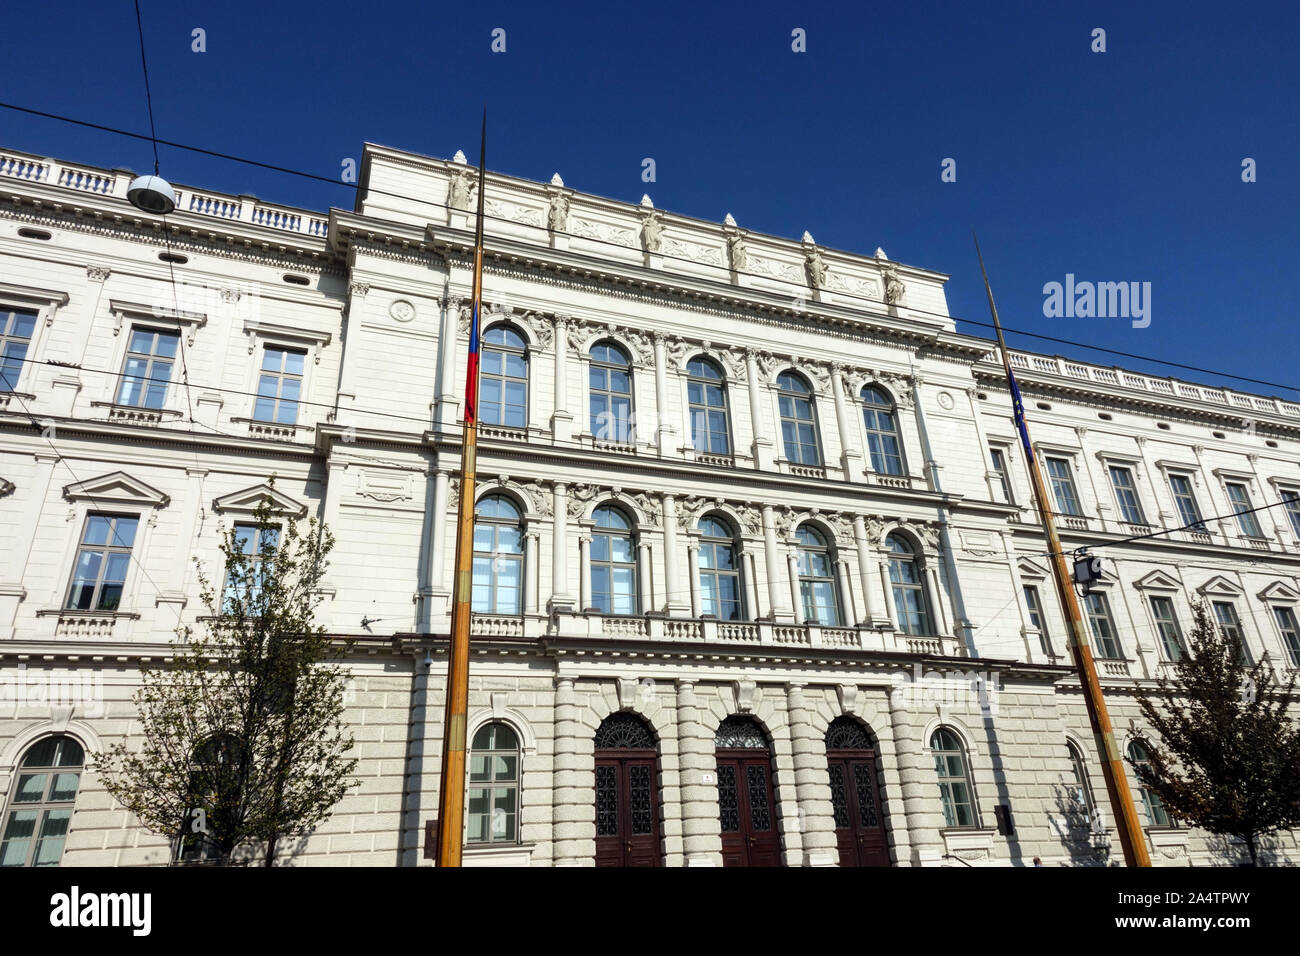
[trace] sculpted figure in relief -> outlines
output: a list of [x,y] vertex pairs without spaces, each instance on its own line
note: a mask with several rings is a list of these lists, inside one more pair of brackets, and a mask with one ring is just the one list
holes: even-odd
[[466,210],[470,209],[470,194],[477,186],[469,172],[459,171],[452,175],[449,185],[449,204],[453,209]]
[[747,267],[747,248],[744,238],[739,233],[728,236],[727,240],[731,269],[738,272],[745,271]]
[[805,265],[809,286],[814,290],[818,290],[824,287],[827,273],[827,267],[819,250],[815,250],[806,257]]
[[883,269],[885,284],[885,299],[888,304],[893,305],[900,302],[905,290],[905,286],[898,275],[897,268],[891,264]]
[[558,193],[551,198],[548,216],[548,228],[554,232],[563,232],[567,230],[569,211],[569,199],[562,194]]
[[663,230],[663,225],[658,215],[650,215],[645,220],[642,227],[642,241],[646,252],[655,253],[660,252]]

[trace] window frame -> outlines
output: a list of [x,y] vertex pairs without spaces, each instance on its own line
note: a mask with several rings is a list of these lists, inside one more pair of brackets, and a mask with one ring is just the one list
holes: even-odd
[[[1288,653],[1293,668],[1300,668],[1300,620],[1297,616],[1294,605],[1275,603],[1270,605],[1275,623],[1284,648]],[[1289,618],[1289,623],[1282,620],[1283,614]]]
[[[863,420],[869,462],[873,473],[890,477],[906,477],[908,473],[899,419],[897,402],[885,388],[875,383],[866,383],[860,389],[858,398]],[[892,424],[892,428],[883,428],[878,421],[882,414],[888,415]],[[887,439],[893,442],[895,450],[892,454],[883,449]],[[868,392],[878,397],[882,400],[870,403],[867,399]],[[892,462],[897,470],[887,466]],[[888,467],[879,467],[882,462]]]
[[[1074,468],[1070,458],[1059,455],[1043,455],[1044,465],[1057,514],[1070,517],[1084,517],[1081,500],[1079,496],[1077,483],[1074,477]],[[1064,476],[1059,476],[1052,473],[1052,463],[1059,463],[1064,466]],[[1068,493],[1068,500],[1063,503],[1061,491],[1063,487]],[[1064,504],[1072,504],[1074,510],[1067,509]]]
[[[489,720],[475,729],[469,750],[466,771],[465,817],[466,821],[465,847],[517,846],[521,844],[522,816],[523,741],[520,733],[514,726],[502,720]],[[496,840],[490,821],[495,811],[496,791],[503,791],[511,795],[513,810],[512,836]],[[499,779],[492,770],[487,780],[474,780],[474,760],[476,756],[498,757],[511,755],[515,761],[513,773],[509,778]],[[477,746],[481,734],[498,727],[507,730],[515,742],[513,747],[495,747],[484,749]],[[486,812],[471,811],[474,790],[486,790],[489,807]],[[486,817],[488,839],[480,840],[472,837],[476,817]],[[495,739],[490,737],[489,742],[495,743]]]
[[[990,444],[989,449],[991,473],[996,476],[997,484],[1002,490],[1003,503],[1010,505],[1016,505],[1009,468],[1010,454],[1008,446],[1001,444]],[[1002,467],[998,467],[998,459],[1001,459]]]
[[[254,533],[250,550],[243,552],[250,562],[250,578],[257,574],[259,578],[263,567],[264,557],[262,553],[263,537],[268,534],[274,533],[275,542],[272,548],[277,550],[284,533],[283,524],[272,522],[262,525],[252,518],[244,520],[237,520],[232,523],[232,530],[238,534],[240,528],[251,529]],[[222,607],[226,608],[236,586],[226,573],[222,589]],[[246,607],[250,601],[255,603],[260,595],[260,583],[254,585],[250,584],[248,589],[253,597],[245,596]],[[252,593],[255,586],[256,592]]]
[[[825,468],[825,453],[822,443],[816,405],[816,393],[810,381],[794,369],[786,369],[777,376],[775,387],[777,402],[777,419],[781,434],[783,458],[792,465],[807,468]],[[784,410],[784,403],[788,400],[797,414],[797,402],[807,402],[809,414],[808,419],[798,418],[796,414],[788,416]],[[808,446],[797,438],[800,424],[811,428],[812,444]],[[791,457],[791,444],[786,435],[787,424],[792,428],[796,437],[794,445],[798,452],[799,458]],[[788,378],[798,382],[805,388],[802,392],[788,388],[781,382]],[[803,460],[804,447],[810,447],[814,456],[814,461]]]
[[[489,353],[499,354],[501,358],[501,372],[488,371],[486,360],[481,367],[478,405],[481,423],[494,427],[527,430],[530,419],[530,405],[531,346],[529,338],[511,322],[495,322],[482,332],[481,343],[484,360]],[[491,422],[484,410],[494,403],[500,407],[502,420],[506,418],[506,409],[516,407],[516,403],[508,403],[504,400],[510,383],[523,384],[522,422],[518,424],[505,421]],[[501,400],[495,403],[484,400],[484,383],[499,383]],[[493,332],[503,332],[514,335],[522,342],[521,346],[490,341]],[[508,373],[508,356],[517,356],[523,363],[523,378]]]
[[[1086,812],[1090,833],[1100,831],[1096,799],[1093,791],[1085,757],[1082,748],[1067,736],[1066,744],[1070,757],[1074,778],[1075,789],[1082,795],[1082,809]],[[1076,803],[1080,803],[1076,793]]]
[[1044,654],[1049,657],[1056,657],[1046,623],[1046,616],[1041,594],[1038,583],[1022,584],[1022,592],[1025,602],[1026,610],[1031,626],[1038,630],[1040,637],[1040,645]]
[[[110,509],[105,511],[87,510],[82,516],[82,529],[75,539],[70,570],[61,605],[61,612],[101,614],[121,614],[132,581],[131,570],[135,560],[133,551],[142,534],[142,526],[146,521],[139,511]],[[83,551],[101,551],[98,569],[91,592],[90,606],[85,608],[73,605],[73,589],[79,579],[78,572]],[[119,584],[121,588],[116,606],[110,608],[100,607],[110,555],[126,555],[126,566]],[[108,535],[103,545],[86,542],[92,519],[106,518],[110,521]],[[113,539],[121,540],[117,530],[119,519],[129,519],[135,522],[130,545],[110,544]]]
[[[83,787],[83,776],[86,771],[86,747],[82,741],[67,733],[46,733],[29,742],[23,749],[15,765],[12,779],[0,819],[0,860],[10,842],[9,829],[18,813],[30,812],[35,814],[31,836],[22,863],[10,865],[4,868],[23,869],[34,868],[37,854],[48,836],[41,832],[51,813],[67,812],[67,821],[60,838],[58,858],[44,866],[56,867],[61,865],[75,811],[76,800]],[[42,782],[41,799],[36,801],[17,801],[23,779],[39,774],[48,776],[48,782]],[[51,740],[55,741],[52,763],[28,766],[26,762],[35,749]],[[62,800],[52,799],[61,777],[75,772],[75,786],[71,798]],[[73,743],[81,753],[78,763],[61,763],[65,742]]]
[[[1094,654],[1098,659],[1117,661],[1127,660],[1115,622],[1113,610],[1110,605],[1107,594],[1102,591],[1094,591],[1082,598],[1083,609],[1089,625],[1089,637]],[[1098,632],[1098,621],[1105,624],[1109,631],[1108,639],[1113,648],[1107,648]],[[1097,611],[1093,609],[1093,598],[1099,603],[1101,610]]]
[[[1243,656],[1247,667],[1254,666],[1253,655],[1248,643],[1241,616],[1237,611],[1235,599],[1213,598],[1211,602],[1211,612],[1218,627],[1225,630],[1233,629],[1239,637]],[[1220,608],[1225,608],[1229,613],[1230,620],[1225,621],[1220,614]]]
[[[844,619],[838,577],[835,566],[836,555],[833,543],[821,530],[806,522],[798,527],[795,533],[800,605],[805,624],[822,627],[842,627]],[[832,603],[826,605],[816,599],[818,584],[826,584]],[[814,573],[814,556],[823,556],[828,570],[825,575]],[[820,610],[828,606],[833,615],[831,620],[822,621]],[[804,540],[805,532],[818,540],[815,544]],[[810,607],[816,614],[809,614]]]
[[[116,406],[152,411],[162,411],[168,409],[168,400],[173,393],[174,377],[182,358],[181,330],[167,328],[145,321],[129,323],[124,344],[125,348],[120,365],[121,372],[118,378],[112,401]],[[150,334],[152,338],[149,353],[133,351],[133,342],[137,334]],[[156,351],[163,335],[175,337],[175,350],[170,357]],[[129,374],[127,370],[134,356],[137,360],[142,356],[146,357],[145,375]],[[125,392],[129,382],[140,382],[140,401],[128,401]],[[156,381],[162,381],[162,393],[156,405],[147,403]],[[169,376],[163,380],[156,379],[154,372],[156,362],[166,362]]]
[[1279,500],[1282,504],[1283,511],[1287,516],[1293,536],[1296,542],[1300,545],[1300,489],[1288,487],[1278,487]]
[[[589,563],[589,595],[591,606],[605,616],[636,616],[640,614],[640,570],[638,558],[638,548],[639,544],[637,523],[629,513],[612,504],[605,503],[593,510]],[[602,537],[607,539],[626,538],[630,557],[629,561],[618,561],[613,558],[615,551],[611,540],[607,548],[608,558],[597,558],[597,539]],[[630,611],[617,610],[617,599],[621,596],[615,587],[618,569],[630,569]],[[596,583],[598,569],[605,569],[608,575],[609,591],[600,593],[609,595],[608,609],[598,603]],[[603,511],[618,515],[627,525],[626,530],[609,526],[600,526],[598,517]]]
[[[498,492],[492,492],[482,496],[475,504],[473,544],[471,567],[471,606],[473,613],[500,616],[519,616],[523,614],[525,598],[526,550],[526,533],[524,512],[512,497]],[[500,561],[506,561],[515,565],[516,597],[514,609],[501,609],[498,602]],[[490,607],[486,610],[478,606],[476,593],[480,586],[478,571],[482,559],[489,562],[489,581]],[[513,519],[492,515],[480,515],[479,511],[487,502],[500,500],[506,502],[514,513]],[[510,551],[497,549],[502,530],[514,530],[518,537],[518,551]],[[479,547],[479,525],[492,529],[492,551],[482,551]]]
[[[301,424],[302,409],[306,402],[306,387],[310,350],[300,345],[289,345],[276,342],[262,341],[260,351],[261,359],[255,370],[254,377],[255,384],[249,420],[259,424],[293,428]],[[282,352],[279,370],[271,371],[264,367],[270,351]],[[288,355],[300,355],[302,359],[302,370],[298,373],[287,371]],[[282,396],[286,381],[296,381],[298,385],[298,397],[292,400]],[[273,377],[278,384],[274,396],[262,394],[262,383],[266,377]],[[292,421],[280,421],[280,409],[286,404],[295,407]],[[265,400],[273,403],[273,414],[269,417],[259,417],[258,408]]]
[[[746,603],[745,589],[739,549],[734,531],[727,522],[715,515],[703,515],[697,524],[699,548],[697,556],[697,571],[699,579],[701,616],[710,615],[721,621],[746,621],[750,619]],[[713,598],[715,604],[723,604],[716,599],[720,591],[719,585],[723,579],[734,582],[736,596],[734,601],[724,602],[735,605],[735,616],[725,616],[717,606],[712,610],[708,609],[706,595]],[[719,548],[724,548],[729,554],[730,569],[719,568],[716,556]],[[706,522],[716,525],[727,532],[726,536],[705,534],[702,527]],[[712,556],[712,564],[706,564],[706,548]],[[713,591],[705,583],[710,577],[713,581]]]
[[[907,636],[920,637],[936,636],[933,611],[926,581],[926,569],[923,555],[918,547],[906,537],[895,532],[886,535],[884,552],[887,557],[890,588],[890,599],[893,603],[899,631]],[[914,611],[900,606],[899,598],[910,594],[917,595],[917,607]],[[902,581],[896,569],[904,566],[910,567],[915,577],[915,581]],[[897,542],[903,550],[895,550],[890,542]],[[913,630],[912,626],[918,626],[921,630]]]
[[[980,816],[967,748],[961,736],[948,725],[940,725],[930,733],[927,749],[934,762],[933,766],[940,792],[940,799],[945,822],[945,829],[980,829]],[[954,801],[952,788],[955,784],[964,787],[966,796],[965,801]],[[959,811],[962,806],[968,809],[970,822],[962,824]],[[951,761],[954,757],[960,761],[961,774],[953,774]],[[951,739],[952,748],[941,747],[941,734]]]
[[[1248,480],[1225,479],[1223,483],[1225,494],[1232,513],[1235,518],[1238,531],[1242,537],[1255,540],[1266,540],[1262,527],[1258,520],[1257,513],[1248,509],[1255,508],[1250,492]],[[1234,499],[1233,490],[1239,489],[1244,502],[1244,508]]]
[[[1170,471],[1166,475],[1175,506],[1186,530],[1201,533],[1208,533],[1195,491],[1195,482],[1191,473]],[[1175,481],[1186,483],[1186,492],[1182,493],[1175,486]],[[1191,520],[1187,520],[1189,509],[1192,516]]]
[[[620,342],[610,339],[602,339],[593,343],[587,350],[587,386],[589,429],[593,440],[609,444],[634,447],[636,443],[635,415],[636,411],[634,362],[630,351]],[[598,420],[601,415],[612,414],[608,411],[598,413],[595,408],[596,395],[603,395],[610,410],[621,402],[626,402],[627,412],[625,420],[619,420],[615,415],[613,422],[620,426],[618,436],[611,436]],[[626,360],[626,364],[621,365],[604,358],[597,359],[595,352],[602,347],[617,351]],[[611,373],[618,371],[627,375],[627,393],[614,391],[610,384]],[[599,387],[592,384],[592,373],[598,369],[603,370],[604,384]]]
[[[730,410],[728,382],[725,372],[710,356],[696,355],[686,363],[686,404],[692,449],[698,454],[713,455],[731,455],[734,451]],[[721,433],[712,428],[709,415],[718,413],[718,407],[708,404],[709,389],[715,389],[720,393],[721,401],[720,412],[723,417],[723,427]],[[700,438],[696,422],[703,420],[708,439],[720,434],[725,447],[720,451],[711,447],[700,447]],[[698,364],[710,368],[719,376],[716,380],[692,372],[692,367]],[[704,402],[694,402],[691,397],[692,386],[699,386]]]
[[[1142,799],[1149,829],[1176,829],[1176,823],[1157,794],[1153,792],[1145,785],[1137,774],[1136,766],[1150,764],[1149,752],[1139,740],[1131,740],[1125,751],[1134,770],[1135,781]],[[1164,818],[1164,822],[1158,822],[1156,818],[1157,813]],[[1144,756],[1138,756],[1139,751]]]
[[[1138,492],[1136,471],[1128,464],[1107,463],[1107,470],[1112,492],[1119,511],[1121,520],[1127,524],[1146,525],[1145,515]],[[1126,486],[1119,481],[1121,477],[1127,482]]]
[[[34,362],[32,355],[41,323],[41,311],[33,307],[12,305],[0,298],[0,394],[17,394],[28,365]],[[30,316],[32,321],[31,334],[25,337],[15,334],[20,316]],[[22,354],[11,359],[7,352],[9,345],[22,342]],[[11,378],[6,377],[4,370],[12,362],[16,362],[16,370]],[[9,381],[9,388],[4,384]]]
[[[1178,619],[1173,597],[1167,594],[1150,594],[1148,598],[1148,608],[1152,616],[1155,632],[1158,638],[1163,658],[1170,663],[1176,663],[1186,657],[1188,653],[1186,639]],[[1157,606],[1158,601],[1167,606],[1168,613],[1166,617]],[[1170,653],[1170,640],[1172,636],[1175,653]],[[1166,624],[1173,634],[1167,632]]]

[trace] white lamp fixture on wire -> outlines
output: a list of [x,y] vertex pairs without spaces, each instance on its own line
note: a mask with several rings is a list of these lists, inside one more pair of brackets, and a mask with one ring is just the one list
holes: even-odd
[[170,184],[157,174],[138,176],[133,179],[128,188],[127,198],[132,205],[146,213],[165,215],[174,211],[177,201],[174,191]]

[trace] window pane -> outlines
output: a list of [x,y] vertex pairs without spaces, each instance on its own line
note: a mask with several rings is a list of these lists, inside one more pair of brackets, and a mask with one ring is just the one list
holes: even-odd
[[3,842],[0,846],[0,867],[20,867],[25,866],[37,820],[37,812],[32,810],[10,812],[3,836]]

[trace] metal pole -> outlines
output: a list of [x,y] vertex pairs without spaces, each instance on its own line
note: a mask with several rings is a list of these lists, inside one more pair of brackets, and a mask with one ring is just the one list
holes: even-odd
[[1127,866],[1150,867],[1151,863],[1098,677],[1085,625],[1059,539],[1044,482],[1029,438],[1022,400],[1010,365],[1008,352],[977,239],[975,243],[1004,368],[1013,401],[1013,420],[1019,432],[1041,522],[1047,538],[1058,595],[1070,625],[1072,649],[1094,735],[1102,761],[1103,773]]
[[486,118],[484,109],[481,142],[473,267],[472,316],[464,406],[464,420],[451,627],[439,799],[437,864],[440,868],[461,866],[465,805],[466,733],[467,715],[477,436],[477,407],[479,376],[479,327],[482,292]]

